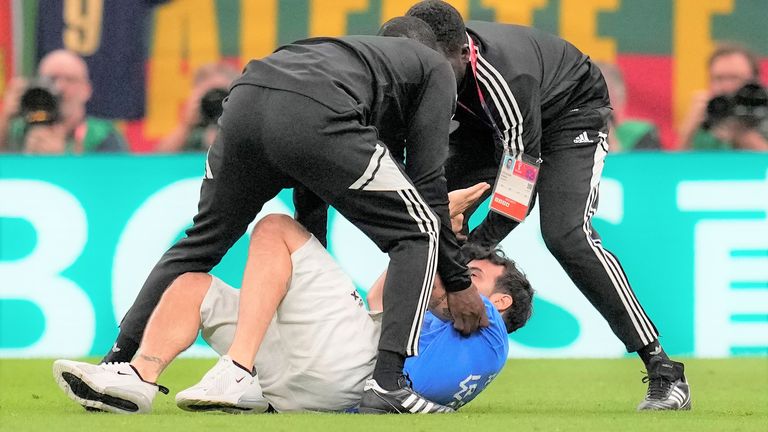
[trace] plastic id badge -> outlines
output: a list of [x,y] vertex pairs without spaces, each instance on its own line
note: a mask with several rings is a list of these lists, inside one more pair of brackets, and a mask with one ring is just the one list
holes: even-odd
[[493,189],[490,209],[495,212],[512,219],[521,222],[526,218],[533,195],[540,167],[540,161],[526,155],[518,159],[505,152],[499,172]]

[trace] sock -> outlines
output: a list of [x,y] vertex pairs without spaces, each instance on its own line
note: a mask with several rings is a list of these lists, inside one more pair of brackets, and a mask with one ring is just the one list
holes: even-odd
[[134,366],[129,364],[129,365],[133,370],[139,379],[144,382],[153,385],[157,386],[159,391],[164,394],[169,394],[169,389],[166,387],[156,383],[157,382],[151,382],[144,379],[139,372]]
[[130,366],[141,381],[151,384],[155,384],[156,386],[156,383],[147,381],[143,378],[138,370],[133,365],[129,364],[129,366]]
[[669,360],[669,358],[661,346],[658,340],[654,340],[654,341],[640,349],[637,352],[647,368],[651,359],[654,357],[660,357],[665,360]]
[[128,337],[121,332],[118,336],[116,341],[109,352],[104,357],[101,361],[101,363],[106,363],[113,362],[115,363],[130,362],[138,350],[139,344]]
[[232,359],[232,363],[243,370],[250,374],[251,376],[255,376],[256,374],[255,369],[251,370],[250,370],[247,368],[246,368],[241,364],[233,360]]
[[396,352],[384,350],[379,350],[377,360],[373,374],[373,379],[375,379],[379,386],[386,390],[396,390],[401,387],[398,381],[403,374],[405,356]]

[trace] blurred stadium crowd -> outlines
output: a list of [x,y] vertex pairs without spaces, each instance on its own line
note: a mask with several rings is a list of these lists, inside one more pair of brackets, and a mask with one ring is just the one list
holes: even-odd
[[[144,94],[126,95],[107,86],[92,84],[93,68],[100,69],[105,66],[59,45],[67,36],[62,34],[61,12],[44,10],[57,2],[41,1],[37,25],[45,25],[53,30],[39,32],[37,74],[33,77],[9,76],[3,90],[0,118],[0,152],[38,154],[72,154],[102,152],[129,152],[137,146],[127,140],[121,120],[141,118],[143,105],[132,111],[139,113],[125,115],[98,108],[111,98],[132,98],[142,105]],[[664,149],[721,151],[725,150],[768,151],[768,93],[761,79],[760,58],[747,46],[724,42],[716,47],[705,64],[700,65],[708,72],[708,87],[696,93],[683,120],[678,124],[674,143],[662,147],[658,126],[648,119],[631,117],[626,110],[628,91],[620,65],[599,63],[608,84],[614,115],[609,141],[611,150],[617,152],[660,150]],[[229,62],[208,63],[194,71],[192,84],[174,130],[152,144],[156,153],[205,152],[215,139],[216,121],[222,110],[221,103],[227,93],[228,84],[239,75],[239,69]],[[127,64],[121,77],[106,76],[107,80],[143,80],[144,67]],[[110,61],[144,62],[144,53],[134,48],[126,54],[114,52]],[[141,21],[142,15],[119,15],[116,19]],[[141,13],[150,15],[154,9],[147,7]],[[148,1],[150,6],[164,1]],[[139,25],[139,30],[146,34],[147,30]],[[145,46],[140,40],[136,46]]]

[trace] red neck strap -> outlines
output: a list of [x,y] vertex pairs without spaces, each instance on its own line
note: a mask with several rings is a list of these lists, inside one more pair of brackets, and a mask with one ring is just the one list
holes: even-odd
[[469,34],[467,34],[468,43],[470,52],[470,63],[472,72],[476,83],[478,95],[481,103],[485,103],[484,97],[480,88],[479,81],[477,77],[478,48]]

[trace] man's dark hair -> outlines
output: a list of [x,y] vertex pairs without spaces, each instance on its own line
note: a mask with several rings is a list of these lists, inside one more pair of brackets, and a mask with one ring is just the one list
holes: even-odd
[[437,51],[437,39],[434,33],[428,24],[422,20],[416,17],[406,16],[392,18],[382,25],[377,35],[391,37],[402,37],[415,40]]
[[465,24],[460,14],[454,7],[442,0],[426,0],[418,3],[411,7],[405,15],[419,18],[427,23],[436,35],[438,43],[446,53],[455,53],[460,51],[467,41]]
[[708,67],[711,68],[714,62],[721,57],[737,54],[742,55],[749,63],[752,74],[752,80],[759,80],[760,76],[760,63],[757,55],[751,50],[745,46],[738,43],[730,42],[718,44],[708,60]]
[[501,249],[494,249],[471,244],[467,244],[462,248],[462,252],[467,262],[474,260],[486,260],[496,265],[502,266],[504,270],[496,281],[494,292],[510,295],[513,300],[512,306],[501,314],[507,329],[507,333],[511,333],[524,326],[531,316],[533,307],[532,303],[534,292],[528,279],[517,267],[515,262],[507,257]]

